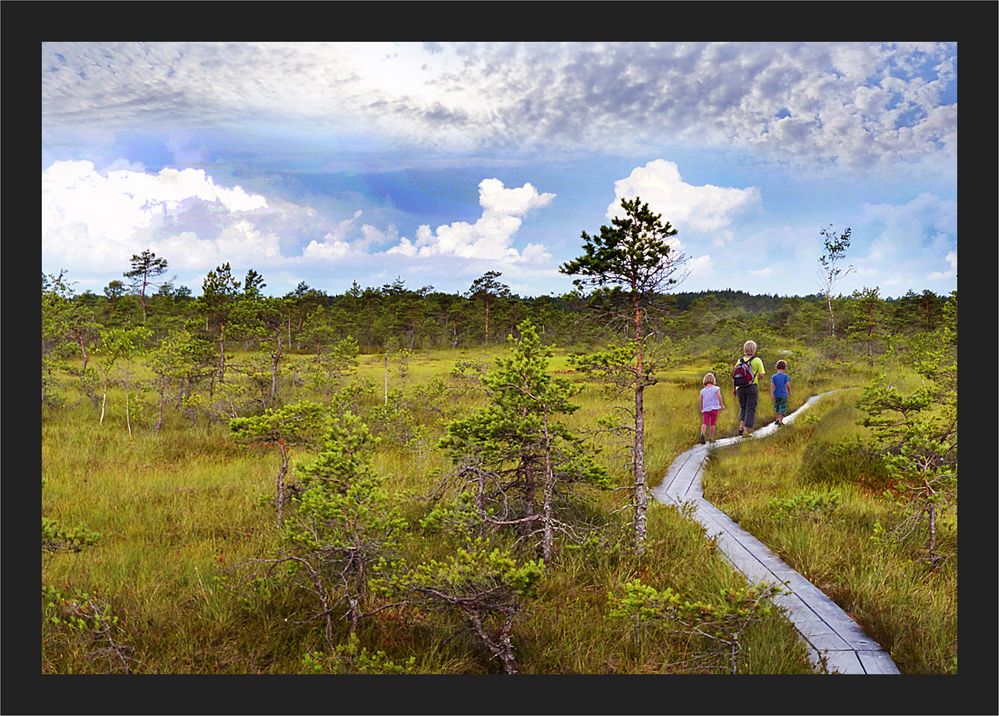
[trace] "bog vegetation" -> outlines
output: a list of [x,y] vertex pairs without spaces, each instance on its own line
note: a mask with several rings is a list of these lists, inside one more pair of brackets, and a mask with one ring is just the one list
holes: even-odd
[[[881,298],[877,288],[834,296],[832,272],[825,294],[787,298],[730,291],[678,293],[683,261],[664,247],[672,228],[635,199],[623,219],[584,239],[584,255],[562,268],[580,279],[578,290],[562,296],[514,296],[495,270],[474,281],[465,296],[406,286],[404,281],[332,295],[303,284],[283,298],[265,295],[265,278],[252,268],[240,279],[226,263],[205,275],[200,295],[163,279],[169,262],[148,251],[134,257],[100,295],[76,291],[69,274],[42,275],[42,670],[47,673],[800,673],[814,670],[794,629],[772,602],[773,590],[744,582],[685,511],[648,501],[648,489],[698,436],[697,393],[709,369],[724,383],[746,339],[754,339],[768,368],[784,357],[793,380],[791,412],[810,396],[834,388],[856,388],[775,436],[713,457],[705,481],[706,497],[717,502],[858,618],[907,672],[956,670],[956,294]],[[719,436],[734,435],[739,416],[730,407],[719,419]],[[773,420],[768,401],[761,397],[758,422]],[[833,247],[849,247],[848,229]]]

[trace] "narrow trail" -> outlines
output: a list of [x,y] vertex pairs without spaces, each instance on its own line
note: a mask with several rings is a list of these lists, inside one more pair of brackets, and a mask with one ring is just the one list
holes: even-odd
[[[823,657],[830,671],[845,674],[900,674],[898,668],[888,653],[875,641],[866,635],[857,623],[837,604],[719,509],[704,499],[701,483],[703,469],[709,450],[733,445],[745,439],[758,439],[774,433],[779,428],[773,423],[752,433],[750,438],[735,437],[720,439],[709,445],[698,445],[679,455],[669,468],[663,480],[652,492],[654,498],[665,504],[695,503],[694,517],[705,529],[709,537],[716,536],[719,548],[732,564],[751,581],[780,585],[789,592],[780,595],[773,600],[786,610],[786,614],[807,644],[811,661],[817,665]],[[831,391],[811,397],[798,409],[784,418],[784,424],[790,423],[816,401],[837,391]]]

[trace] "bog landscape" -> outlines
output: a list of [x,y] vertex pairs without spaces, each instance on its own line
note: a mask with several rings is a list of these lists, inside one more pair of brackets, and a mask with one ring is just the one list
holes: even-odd
[[905,680],[878,674],[957,674],[957,42],[90,42],[42,42],[40,476],[41,484],[41,674],[492,675],[488,683],[528,685],[527,675],[811,675],[827,689],[844,673],[918,697]]
[[[556,297],[518,298],[493,271],[474,281],[464,295],[408,289],[403,281],[330,295],[303,284],[283,298],[263,295],[264,277],[252,269],[239,281],[226,263],[206,275],[199,298],[167,285],[147,295],[145,290],[169,265],[150,251],[133,256],[128,271],[138,293],[111,279],[103,295],[74,294],[65,274],[43,276],[43,671],[61,673],[812,673],[805,644],[764,585],[746,582],[682,505],[662,505],[648,496],[675,458],[698,441],[697,394],[710,371],[728,398],[715,438],[737,435],[740,406],[732,394],[732,367],[751,335],[768,369],[781,358],[793,377],[789,413],[813,395],[845,388],[778,433],[710,454],[703,494],[843,607],[906,673],[956,671],[956,292],[881,299],[876,288],[846,296],[832,293],[850,233],[825,235],[828,294],[786,298],[737,292],[668,293],[681,266],[665,241],[671,226],[637,202],[624,202],[629,216],[587,238],[583,255],[562,267],[597,288]],[[757,427],[774,421],[769,401],[760,397]]]

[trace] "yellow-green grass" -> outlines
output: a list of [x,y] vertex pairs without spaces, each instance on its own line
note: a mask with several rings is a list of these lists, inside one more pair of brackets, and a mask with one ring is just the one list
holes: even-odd
[[[64,404],[44,411],[42,432],[43,514],[69,526],[81,523],[102,534],[97,544],[77,554],[59,554],[43,558],[43,583],[98,594],[121,619],[121,639],[135,650],[136,670],[154,673],[283,673],[300,671],[302,654],[325,645],[308,596],[289,589],[279,575],[254,587],[247,581],[253,560],[273,556],[279,545],[273,503],[279,458],[275,449],[237,445],[223,424],[208,425],[202,416],[195,425],[168,406],[163,430],[155,431],[155,396],[148,391],[127,435],[122,389],[112,387],[103,426],[91,404],[80,397],[74,381],[64,375],[54,389]],[[672,508],[650,504],[648,555],[639,561],[624,550],[563,550],[541,584],[539,597],[528,604],[518,619],[514,639],[523,673],[622,673],[684,670],[692,667],[664,637],[638,651],[627,628],[608,617],[608,594],[635,576],[658,588],[670,586],[697,599],[743,583],[695,523]],[[361,626],[362,642],[399,660],[415,654],[419,673],[452,673],[497,671],[480,644],[461,629],[461,619],[406,610],[387,610]],[[703,366],[673,369],[646,392],[647,465],[652,485],[659,481],[673,458],[693,444],[700,427],[695,403]],[[412,523],[430,508],[425,498],[452,464],[433,449],[419,462],[413,449],[382,440],[373,464]],[[748,632],[741,670],[768,673],[809,672],[804,649],[791,625],[776,614]],[[406,390],[449,373],[457,361],[481,362],[489,370],[504,350],[414,352],[409,361]],[[108,670],[108,662],[89,659],[75,643],[49,628],[43,641],[43,671],[64,673]],[[578,432],[595,430],[597,418],[634,399],[627,391],[614,397],[587,383],[575,401],[582,407],[566,420]],[[628,541],[628,492],[575,489],[593,520],[618,524]],[[448,554],[449,542],[415,527],[403,543],[402,556],[411,561]],[[628,485],[627,453],[606,434],[593,435],[600,457],[620,486]],[[364,400],[366,409],[382,402],[383,357],[361,355],[355,380],[369,380],[377,389]],[[482,403],[483,397],[466,396],[451,404],[458,415]],[[389,362],[390,391],[403,388],[397,363]],[[551,367],[573,380],[564,354],[559,354]],[[311,397],[282,383],[283,399]],[[309,456],[302,448],[292,448],[292,461]],[[132,372],[148,379],[148,372],[136,363]],[[292,355],[290,361],[307,361],[309,356]]]
[[[862,432],[857,422],[863,415],[855,407],[857,391],[824,398],[796,421],[766,440],[753,441],[713,454],[704,476],[704,496],[739,522],[839,604],[888,651],[904,673],[945,673],[956,669],[957,613],[956,510],[947,511],[939,525],[940,550],[952,556],[933,574],[924,559],[926,527],[902,542],[877,537],[875,525],[892,525],[895,509],[881,494],[875,466],[854,454],[852,465],[832,472],[809,461],[828,454],[823,446],[843,443]],[[810,496],[818,502],[829,497],[833,491],[837,496],[827,508],[787,510],[787,506]]]

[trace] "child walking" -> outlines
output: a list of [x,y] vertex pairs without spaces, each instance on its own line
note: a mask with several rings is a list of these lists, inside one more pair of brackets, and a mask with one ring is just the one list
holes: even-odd
[[705,445],[706,441],[705,435],[706,429],[710,425],[710,439],[714,441],[718,412],[725,408],[720,388],[715,383],[715,375],[709,371],[704,377],[702,382],[704,386],[699,394],[698,406],[702,416],[702,423],[700,429],[700,443]]
[[771,379],[771,397],[773,402],[777,425],[783,425],[783,419],[787,412],[788,400],[791,394],[790,383],[790,378],[786,371],[787,367],[786,361],[780,359],[776,364],[776,373]]

